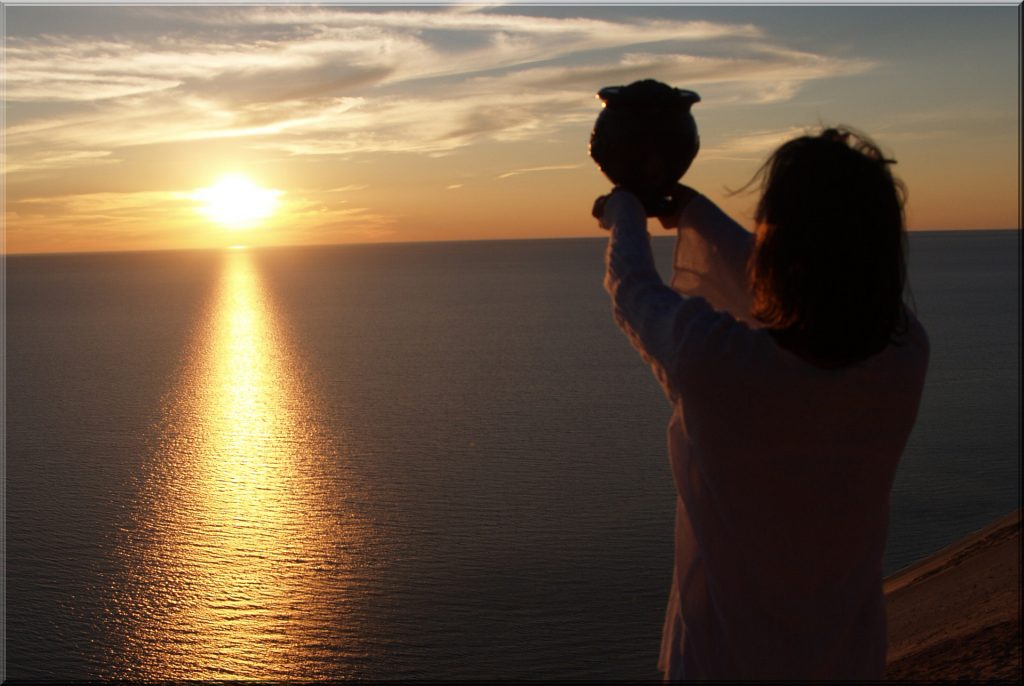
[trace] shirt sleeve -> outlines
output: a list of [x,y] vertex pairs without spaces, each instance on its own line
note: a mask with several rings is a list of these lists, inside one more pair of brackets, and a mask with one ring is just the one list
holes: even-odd
[[709,199],[699,194],[693,197],[675,221],[678,231],[673,263],[672,288],[683,295],[705,298],[714,309],[730,313],[736,319],[756,328],[758,324],[750,315],[752,300],[746,266],[754,244],[754,236],[734,221]]
[[640,202],[629,193],[614,193],[606,206],[602,222],[611,232],[606,261],[605,288],[611,296],[614,319],[646,362],[650,364],[670,401],[678,397],[679,389],[677,373],[684,342],[691,326],[701,319],[715,314],[705,300],[698,298],[687,298],[664,284],[656,269],[646,226],[646,215]]

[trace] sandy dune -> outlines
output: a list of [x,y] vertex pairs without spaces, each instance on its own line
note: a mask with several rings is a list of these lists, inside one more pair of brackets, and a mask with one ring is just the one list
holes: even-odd
[[1021,511],[1017,510],[976,533],[895,574],[886,580],[885,587],[888,602],[889,646],[887,677],[894,680],[1021,680],[1020,586],[1021,554],[1020,541]]

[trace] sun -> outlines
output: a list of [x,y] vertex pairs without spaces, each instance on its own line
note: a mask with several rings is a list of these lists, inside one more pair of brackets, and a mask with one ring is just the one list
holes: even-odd
[[247,228],[255,225],[273,214],[277,206],[277,200],[283,191],[259,187],[243,174],[229,174],[220,178],[211,186],[199,189],[193,193],[192,198],[202,203],[201,212],[212,220],[228,228],[235,229]]

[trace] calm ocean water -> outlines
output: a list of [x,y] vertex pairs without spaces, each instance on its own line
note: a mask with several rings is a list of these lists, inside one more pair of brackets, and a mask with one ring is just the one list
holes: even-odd
[[[560,240],[286,249],[244,252],[188,252],[8,257],[6,395],[7,677],[31,679],[162,678],[654,678],[661,622],[670,580],[674,497],[664,443],[668,408],[654,380],[613,324],[602,285],[602,240]],[[930,332],[933,356],[920,418],[896,479],[886,570],[892,572],[982,526],[1019,504],[1019,232],[913,234],[910,274],[920,317]],[[657,240],[658,257],[667,270],[673,242]]]

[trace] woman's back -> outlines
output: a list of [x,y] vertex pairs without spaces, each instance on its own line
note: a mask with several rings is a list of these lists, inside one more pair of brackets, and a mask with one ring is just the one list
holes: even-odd
[[710,313],[720,322],[691,329],[679,350],[684,363],[676,372],[678,400],[670,427],[670,457],[678,494],[676,584],[680,611],[690,635],[678,630],[665,635],[664,657],[669,666],[680,661],[683,643],[689,641],[691,662],[683,672],[687,678],[870,678],[880,676],[886,652],[881,562],[888,525],[888,500],[893,474],[915,418],[928,358],[928,341],[921,326],[913,319],[904,340],[859,364],[839,369],[819,369],[780,347],[767,330],[753,330],[724,313]]

